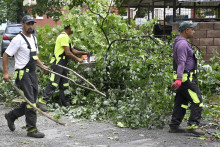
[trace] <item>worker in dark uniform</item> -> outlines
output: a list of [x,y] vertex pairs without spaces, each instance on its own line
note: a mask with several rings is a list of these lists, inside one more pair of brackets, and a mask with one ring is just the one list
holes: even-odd
[[[171,133],[183,133],[185,132],[192,133],[198,136],[204,135],[204,132],[198,129],[200,123],[203,103],[201,94],[199,88],[197,84],[196,74],[197,70],[197,60],[194,54],[191,46],[186,39],[192,38],[195,32],[194,28],[197,24],[190,21],[184,21],[179,25],[180,36],[176,38],[174,43],[173,50],[173,57],[174,79],[175,81],[172,86],[173,89],[176,90],[175,102],[171,121],[169,125]],[[187,129],[184,129],[179,126],[183,119],[186,111],[189,108],[191,112],[187,125]],[[190,107],[188,107],[188,103],[190,103]]]
[[[51,61],[53,71],[62,75],[67,76],[68,72],[68,71],[56,65],[58,64],[66,67],[68,62],[68,58],[73,59],[81,63],[82,61],[83,63],[83,59],[77,57],[76,55],[88,55],[89,53],[87,52],[79,51],[74,48],[76,47],[72,48],[71,45],[69,35],[71,35],[73,33],[69,24],[68,26],[64,27],[64,32],[63,32],[57,37],[54,52],[54,56]],[[44,93],[42,98],[40,98],[37,104],[37,105],[41,110],[46,112],[47,110],[46,103],[53,94],[56,88],[59,87],[60,93],[60,99],[62,103],[63,106],[69,106],[70,104],[69,99],[70,95],[65,91],[67,90],[69,86],[68,81],[67,79],[63,78],[52,73],[51,72],[50,82],[45,89]]]
[[[48,69],[50,68],[42,64],[37,55],[39,51],[38,49],[36,37],[32,35],[34,27],[35,22],[32,16],[27,15],[22,18],[23,31],[15,37],[13,39],[3,55],[3,77],[6,82],[10,79],[10,75],[8,73],[8,56],[14,56],[15,60],[15,74],[16,84],[24,94],[25,97],[35,106],[38,94],[38,81],[36,73],[35,74],[36,64]],[[30,105],[25,102],[22,102],[21,105],[8,113],[4,114],[7,121],[9,129],[14,132],[15,128],[14,121],[21,116],[25,115],[26,120],[26,124],[27,136],[38,138],[43,138],[44,134],[38,131],[36,126],[37,116],[36,111]]]

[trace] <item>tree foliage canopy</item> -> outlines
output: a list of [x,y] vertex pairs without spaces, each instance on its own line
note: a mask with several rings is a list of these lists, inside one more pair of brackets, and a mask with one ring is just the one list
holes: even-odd
[[[96,58],[96,62],[95,67],[91,68],[85,67],[71,60],[69,67],[78,72],[85,77],[101,91],[108,96],[105,98],[93,92],[77,87],[70,83],[70,87],[67,92],[71,94],[71,101],[73,106],[67,108],[59,107],[57,104],[51,103],[50,108],[55,111],[58,115],[65,114],[71,117],[91,119],[92,120],[110,120],[120,127],[130,127],[134,128],[145,127],[151,128],[158,127],[163,127],[169,120],[173,106],[174,92],[169,88],[172,83],[172,41],[165,41],[153,37],[153,27],[157,20],[153,20],[147,21],[137,29],[136,23],[132,20],[129,26],[126,20],[110,11],[107,0],[86,0],[87,7],[82,16],[81,5],[70,7],[65,7],[68,12],[59,17],[62,21],[62,25],[51,28],[48,24],[43,27],[37,27],[37,37],[40,50],[39,58],[46,64],[49,64],[50,59],[53,55],[53,50],[56,38],[63,30],[63,26],[70,25],[74,33],[70,36],[73,44],[85,51],[93,51]],[[199,77],[198,81],[201,87],[202,94],[204,95],[204,102],[211,95],[220,95],[220,89],[217,85],[220,80],[220,67],[218,62],[215,62],[214,56],[210,61],[211,67],[205,66],[205,62],[201,60],[201,56],[197,50],[196,54],[199,58],[199,65],[198,69]],[[0,94],[1,98],[10,97],[15,98],[14,93],[6,91],[9,85],[1,86],[5,83],[0,83],[0,88],[5,92]],[[45,87],[49,82],[49,76],[39,73],[40,87]],[[210,108],[214,111],[210,116],[215,119],[219,117],[219,106]],[[89,86],[69,72],[68,76],[84,86]],[[205,115],[211,114],[209,108],[205,108]],[[59,93],[54,93],[54,101],[56,97]]]
[[[81,6],[87,2],[86,0],[61,0],[63,1],[57,0],[35,0],[37,1],[37,5],[29,7],[32,9],[30,13],[34,16],[37,14],[37,15],[41,16],[45,14],[46,14],[48,18],[52,18],[56,21],[58,21],[60,16],[62,15],[62,11],[61,11],[64,6],[68,6],[71,10],[74,6]],[[7,20],[13,22],[20,22],[22,18],[22,16],[28,13],[27,10],[28,7],[27,6],[23,6],[23,0],[1,0],[0,11],[0,23],[2,22],[6,22]],[[120,4],[122,0],[112,0],[119,9],[120,5]]]

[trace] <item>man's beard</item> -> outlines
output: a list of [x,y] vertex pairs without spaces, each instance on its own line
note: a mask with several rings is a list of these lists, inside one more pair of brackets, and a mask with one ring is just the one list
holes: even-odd
[[28,34],[32,34],[33,33],[33,29],[29,28],[26,32]]

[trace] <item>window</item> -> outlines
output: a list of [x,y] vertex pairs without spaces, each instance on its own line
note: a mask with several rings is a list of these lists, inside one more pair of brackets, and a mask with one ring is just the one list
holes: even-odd
[[36,15],[36,19],[44,19],[43,16],[40,16]]
[[15,26],[11,27],[7,27],[6,32],[6,33],[17,34],[21,31],[22,31],[22,26]]

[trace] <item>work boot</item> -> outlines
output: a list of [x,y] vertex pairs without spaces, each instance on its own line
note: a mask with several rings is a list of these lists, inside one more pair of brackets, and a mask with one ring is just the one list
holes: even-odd
[[27,136],[37,138],[44,138],[45,134],[40,132],[37,130],[35,130],[35,131],[27,133]]
[[15,129],[14,121],[16,120],[11,119],[11,118],[7,112],[5,115],[5,117],[7,121],[8,126],[11,131],[14,131]]
[[186,129],[182,128],[178,126],[174,127],[170,127],[169,133],[186,133],[187,132]]
[[205,132],[200,129],[187,129],[187,132],[190,133],[194,134],[196,136],[201,137],[199,136],[204,136],[205,134]]
[[37,103],[37,107],[43,111],[43,112],[47,112],[48,111],[47,108],[46,103],[43,99],[39,99],[39,101]]

